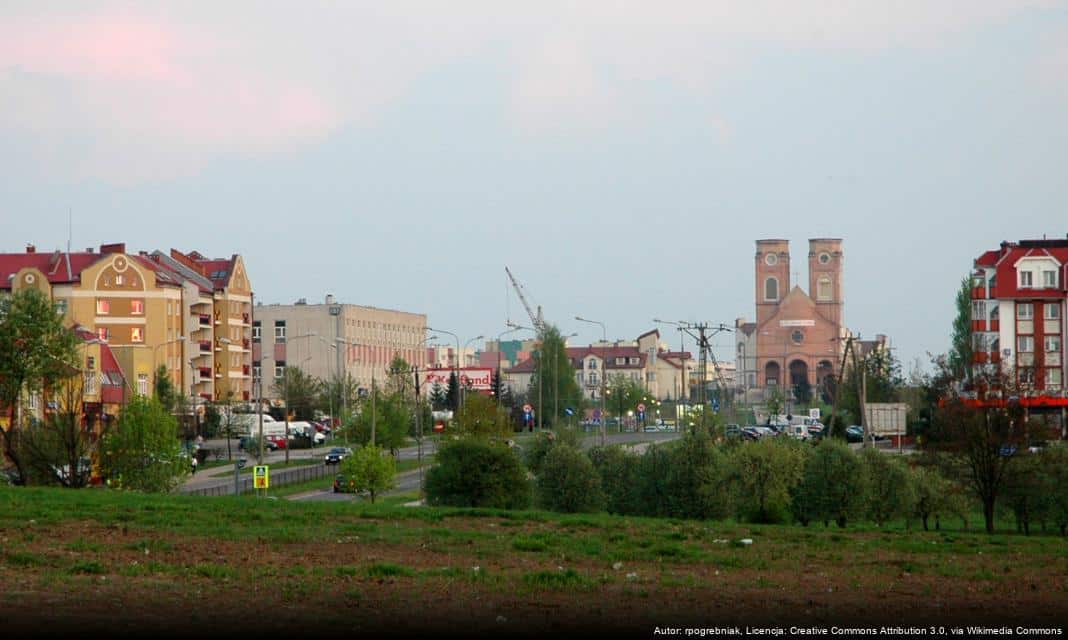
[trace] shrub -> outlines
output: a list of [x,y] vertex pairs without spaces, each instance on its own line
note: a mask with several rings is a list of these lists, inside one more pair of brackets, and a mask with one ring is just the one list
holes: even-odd
[[580,443],[580,439],[575,431],[568,429],[541,432],[537,434],[524,455],[524,461],[527,467],[533,474],[538,475],[543,461],[551,448],[559,444],[570,446],[578,448]]
[[514,451],[505,445],[474,439],[464,439],[442,445],[435,457],[436,464],[429,469],[424,483],[429,505],[444,506],[503,508],[526,508],[530,502],[530,487],[522,464]]
[[639,515],[652,516],[668,516],[667,506],[670,488],[668,478],[672,461],[669,451],[664,446],[652,445],[647,448],[645,453],[641,456],[637,469],[636,501]]
[[396,466],[394,458],[379,447],[368,444],[357,449],[352,455],[345,458],[341,464],[341,471],[355,488],[358,493],[367,493],[374,504],[377,495],[392,488],[395,484]]
[[766,438],[736,448],[731,457],[731,481],[736,499],[736,511],[741,518],[757,522],[779,522],[787,519],[791,506],[791,490],[799,483],[808,450],[804,444],[787,438]]
[[605,496],[605,506],[609,513],[624,515],[642,513],[639,497],[639,471],[640,457],[616,445],[592,448],[588,455],[601,480],[601,486]]
[[554,445],[549,450],[543,461],[535,483],[539,503],[549,510],[563,512],[589,512],[601,510],[604,506],[604,496],[599,475],[586,455],[574,447],[566,445]]
[[914,492],[906,466],[900,456],[881,452],[874,448],[866,448],[860,453],[864,470],[866,489],[866,512],[869,518],[879,526],[896,517],[905,515],[910,511],[914,499]]
[[1044,471],[1044,492],[1046,496],[1045,515],[1059,530],[1062,536],[1068,535],[1068,446],[1061,444],[1049,447],[1037,456]]
[[849,520],[862,515],[865,503],[865,479],[861,462],[843,441],[833,439],[824,439],[804,464],[801,482],[792,493],[795,503],[792,510],[802,525],[812,521],[822,521],[826,524],[833,520],[841,527],[845,527]]
[[670,450],[668,471],[666,479],[667,497],[666,511],[668,515],[682,518],[715,519],[726,517],[730,513],[731,499],[729,488],[729,473],[726,455],[714,444],[708,432],[699,431],[687,433],[681,441]]

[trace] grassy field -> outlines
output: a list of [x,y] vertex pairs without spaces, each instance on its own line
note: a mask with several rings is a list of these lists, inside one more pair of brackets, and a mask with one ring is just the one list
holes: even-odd
[[959,519],[937,532],[906,531],[902,522],[881,530],[870,525],[847,529],[782,526],[506,511],[403,507],[410,496],[387,498],[374,505],[361,502],[305,503],[242,497],[145,496],[97,490],[0,488],[0,607],[15,631],[46,623],[86,631],[112,631],[120,620],[140,629],[170,619],[185,625],[210,625],[214,633],[297,629],[331,636],[389,629],[447,632],[462,624],[465,631],[519,633],[596,629],[649,637],[655,626],[926,624],[1054,625],[1068,616],[1068,541],[1052,535],[985,534],[959,530]]

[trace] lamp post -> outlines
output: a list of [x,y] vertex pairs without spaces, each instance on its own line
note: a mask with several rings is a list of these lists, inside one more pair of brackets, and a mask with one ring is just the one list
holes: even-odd
[[602,360],[601,383],[601,417],[600,421],[601,425],[601,445],[605,447],[606,441],[606,432],[605,399],[606,383],[605,379],[607,360],[607,346],[606,329],[604,323],[599,321],[586,319],[576,315],[575,320],[599,325],[602,330]]
[[[289,414],[290,410],[288,392],[288,381],[289,375],[287,370],[291,367],[287,364],[283,371],[283,399],[285,406],[284,416],[285,420],[285,463],[288,467],[290,459],[290,425]],[[287,350],[289,344],[296,340],[311,337],[317,337],[318,333],[310,332],[296,336],[287,339]],[[309,348],[309,356],[300,362],[302,363],[308,361],[311,357]],[[299,365],[296,369],[300,370]]]
[[[348,372],[346,367],[344,378],[342,383],[342,378],[340,370],[338,374],[338,381],[340,386],[339,390],[342,404],[341,411],[343,416],[347,416],[348,410],[348,396],[347,392]],[[340,349],[337,345],[342,344],[350,346],[360,346],[359,344],[341,337],[334,337],[335,348]],[[342,360],[339,356],[338,360]]]
[[[539,430],[542,424],[541,417],[543,407],[542,406],[542,390],[543,386],[542,363],[542,355],[539,351],[538,370],[539,390],[537,411]],[[534,332],[536,336],[537,334],[536,330],[530,327],[526,327],[515,323],[508,322],[507,326],[511,327],[515,330],[528,330]]]
[[[472,342],[482,339],[486,336],[483,335],[479,335],[473,338],[472,338],[464,343],[463,352],[465,354],[469,344]],[[461,402],[461,406],[464,395],[465,390],[461,380],[458,378]],[[466,362],[466,354],[464,357]]]
[[[554,417],[553,424],[555,428],[555,420],[559,418],[558,403],[559,388],[560,382],[556,365],[556,361],[557,359],[554,350],[553,359],[553,364],[554,370],[553,374],[554,388]],[[560,337],[565,341],[570,338],[578,336],[577,332]],[[566,352],[566,343],[565,345],[565,354]]]
[[676,427],[681,424],[682,415],[679,409],[680,404],[685,411],[686,399],[688,395],[687,388],[688,384],[684,343],[685,334],[681,322],[665,321],[654,317],[653,322],[659,324],[674,325],[679,332],[680,336],[680,356],[681,362],[679,386],[676,396]]
[[157,362],[159,349],[165,346],[176,343],[184,342],[187,338],[184,336],[177,336],[179,337],[169,340],[158,345],[153,350],[153,389],[155,389],[157,382],[157,372],[158,368],[156,364]]

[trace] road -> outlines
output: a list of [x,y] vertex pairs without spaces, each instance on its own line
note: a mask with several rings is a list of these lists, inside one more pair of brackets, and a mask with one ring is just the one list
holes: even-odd
[[[606,443],[611,444],[644,443],[665,442],[681,437],[681,433],[667,432],[637,433],[607,434]],[[355,494],[339,493],[333,493],[332,487],[291,496],[289,500],[310,501],[348,501],[356,498]],[[390,495],[408,493],[419,490],[420,486],[420,474],[418,469],[397,475],[397,487],[383,495]],[[600,435],[595,434],[584,436],[581,444],[584,450],[600,444]],[[400,450],[400,459],[415,459],[417,450],[414,446]],[[424,455],[428,451],[424,446]]]

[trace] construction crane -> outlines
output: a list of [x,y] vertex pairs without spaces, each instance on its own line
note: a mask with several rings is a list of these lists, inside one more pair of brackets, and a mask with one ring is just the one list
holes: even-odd
[[523,293],[523,287],[517,280],[506,265],[505,270],[518,297],[530,318],[534,328],[540,336],[543,332],[545,325],[542,314],[542,310],[540,305],[538,305],[536,315]]

